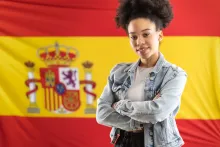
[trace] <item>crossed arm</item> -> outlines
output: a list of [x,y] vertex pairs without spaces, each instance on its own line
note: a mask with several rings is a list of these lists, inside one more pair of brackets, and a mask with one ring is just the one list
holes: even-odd
[[128,116],[122,115],[115,111],[116,110],[112,108],[112,104],[115,102],[113,93],[111,89],[112,82],[111,81],[109,77],[108,82],[108,83],[105,87],[103,92],[98,100],[98,105],[96,115],[96,119],[98,123],[106,126],[119,128],[128,131],[130,131],[138,129],[141,129],[140,122],[136,121]]
[[142,102],[137,101],[133,102],[126,99],[125,100],[121,100],[115,103],[114,95],[111,89],[113,82],[109,76],[108,82],[105,87],[103,92],[98,100],[98,105],[96,115],[96,119],[98,123],[106,126],[119,128],[127,131],[139,129],[141,128],[140,124],[146,123],[150,123],[154,124],[157,122],[163,121],[164,119],[168,118],[171,113],[178,107],[180,103],[180,99],[186,83],[186,74],[183,72],[179,72],[173,79],[166,83],[157,96],[151,101],[140,101]]
[[180,99],[186,83],[186,75],[184,72],[180,72],[178,75],[164,85],[159,94],[151,101],[130,101],[126,99],[125,100],[121,100],[115,103],[114,105],[114,109],[120,114],[124,116],[127,116],[137,121],[144,123],[151,123],[156,124],[154,123],[162,121],[167,118],[168,118],[171,113],[180,105]]

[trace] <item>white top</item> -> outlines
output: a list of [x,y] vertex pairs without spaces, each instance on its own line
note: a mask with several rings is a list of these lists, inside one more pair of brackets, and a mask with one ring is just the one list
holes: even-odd
[[132,101],[144,101],[144,89],[146,78],[150,77],[149,76],[149,74],[153,68],[154,67],[149,68],[145,68],[141,67],[138,66],[136,72],[134,80],[134,82],[130,88],[128,89],[128,93],[127,98]]

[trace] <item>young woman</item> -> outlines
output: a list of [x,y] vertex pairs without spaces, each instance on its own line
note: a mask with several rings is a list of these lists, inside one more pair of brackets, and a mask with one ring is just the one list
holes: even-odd
[[179,132],[175,121],[175,117],[180,107],[181,96],[185,86],[187,78],[186,72],[182,69],[167,61],[163,55],[159,50],[160,43],[163,38],[163,34],[162,30],[170,23],[173,17],[173,14],[171,6],[168,0],[121,0],[117,12],[115,19],[118,27],[122,27],[127,33],[130,39],[130,44],[134,51],[139,57],[138,61],[134,63],[125,63],[117,64],[111,71],[109,76],[107,85],[105,86],[102,94],[98,100],[97,112],[96,117],[98,123],[103,125],[113,127],[110,134],[113,144],[117,147],[181,147],[184,143]]

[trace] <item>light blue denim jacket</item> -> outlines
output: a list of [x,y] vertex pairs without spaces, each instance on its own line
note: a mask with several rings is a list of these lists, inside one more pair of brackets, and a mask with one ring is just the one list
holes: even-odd
[[[98,100],[97,107],[96,119],[98,123],[107,126],[112,127],[110,134],[112,144],[116,141],[117,135],[120,131],[120,129],[128,131],[139,129],[144,126],[145,147],[150,147],[151,144],[148,138],[152,137],[153,141],[154,147],[177,147],[182,146],[184,142],[179,132],[175,121],[175,117],[180,107],[181,97],[183,91],[187,80],[187,75],[185,71],[179,67],[166,61],[162,53],[160,53],[160,56],[157,62],[152,71],[146,79],[144,91],[145,93],[144,101],[131,101],[127,99],[127,92],[131,85],[134,80],[135,74],[136,69],[140,62],[140,59],[135,63],[124,63],[118,64],[112,69],[108,78],[108,82]],[[112,104],[117,102],[116,109],[112,109]],[[160,96],[156,98],[155,97],[158,93]],[[153,136],[149,134],[152,131]],[[152,130],[148,129],[151,128]]]

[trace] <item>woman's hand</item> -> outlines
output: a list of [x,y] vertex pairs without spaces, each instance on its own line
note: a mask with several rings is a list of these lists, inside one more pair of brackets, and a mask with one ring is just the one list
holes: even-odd
[[154,98],[153,100],[155,100],[159,98],[161,96],[159,92]]
[[116,108],[117,102],[116,102],[112,104],[112,108],[116,110]]

